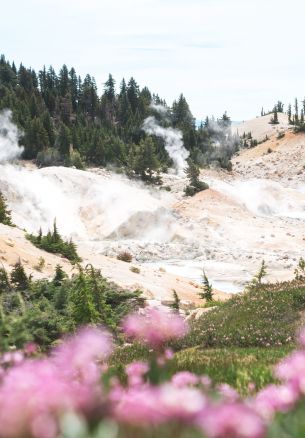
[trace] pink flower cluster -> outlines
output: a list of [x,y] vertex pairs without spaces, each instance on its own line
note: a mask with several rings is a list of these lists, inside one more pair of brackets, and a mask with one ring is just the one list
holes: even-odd
[[111,352],[111,342],[108,334],[103,330],[88,328],[80,331],[77,336],[67,339],[49,358],[33,360],[29,359],[21,361],[10,368],[4,374],[0,388],[0,436],[8,438],[29,436],[37,438],[53,438],[58,436],[58,422],[61,415],[65,412],[74,411],[88,417],[92,411],[103,402],[102,392],[98,381],[100,376],[98,360],[105,360]]
[[188,331],[188,327],[182,317],[175,313],[158,310],[154,308],[150,308],[143,314],[133,314],[128,316],[123,323],[123,327],[124,331],[129,338],[143,343],[155,349],[159,349],[161,347],[167,342],[173,339],[178,339],[184,337]]
[[[96,328],[84,328],[75,335],[66,339],[44,359],[33,359],[28,356],[36,351],[36,347],[30,346],[28,352],[10,352],[1,356],[0,407],[0,437],[9,438],[54,438],[65,435],[61,431],[62,419],[65,414],[74,413],[87,428],[86,436],[90,437],[89,431],[105,419],[118,423],[123,436],[133,436],[129,431],[136,431],[135,436],[146,436],[146,432],[163,425],[179,425],[176,431],[194,428],[206,438],[266,438],[268,426],[277,412],[286,412],[293,409],[298,400],[305,397],[305,351],[301,350],[292,354],[280,363],[276,369],[276,376],[283,382],[279,385],[269,385],[251,398],[242,401],[237,392],[227,384],[218,385],[214,389],[208,376],[199,376],[187,371],[178,372],[168,380],[157,385],[150,382],[148,377],[153,370],[148,363],[139,361],[128,364],[125,368],[128,383],[124,385],[116,378],[110,379],[110,387],[103,388],[101,376],[108,368],[106,361],[112,351],[112,341],[110,336],[105,330]],[[161,349],[168,340],[181,337],[187,330],[185,323],[178,315],[151,309],[144,315],[133,315],[127,318],[124,325],[128,335],[156,349],[162,360],[153,362],[162,368],[172,356],[172,352]],[[302,340],[301,347],[305,346]]]

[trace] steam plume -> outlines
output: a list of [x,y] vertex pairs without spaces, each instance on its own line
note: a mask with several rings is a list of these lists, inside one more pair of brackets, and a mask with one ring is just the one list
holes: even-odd
[[17,158],[22,154],[23,148],[18,146],[18,140],[20,134],[16,125],[12,121],[12,116],[11,111],[5,109],[0,115],[0,163],[5,163],[13,160]]
[[[189,155],[189,153],[185,148],[183,144],[182,137],[182,132],[176,129],[170,128],[165,128],[159,125],[155,117],[151,116],[146,118],[143,124],[143,129],[147,134],[151,135],[155,135],[164,139],[165,143],[165,148],[168,153],[174,164],[174,167],[178,174],[182,174],[187,165],[186,161]],[[153,108],[156,109],[156,106]]]

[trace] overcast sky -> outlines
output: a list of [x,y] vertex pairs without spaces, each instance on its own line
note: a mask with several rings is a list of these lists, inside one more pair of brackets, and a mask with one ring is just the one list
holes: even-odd
[[101,91],[109,72],[113,74],[119,85],[120,79],[134,76],[141,87],[145,85],[165,99],[169,105],[182,91],[189,102],[193,115],[202,120],[208,113],[219,117],[226,109],[233,120],[242,120],[258,115],[262,105],[269,110],[278,98],[288,104],[296,96],[303,98],[305,94],[305,61],[304,36],[305,0],[95,0],[1,0],[0,50],[9,59],[38,69],[45,65],[51,64],[57,69],[65,62],[69,67],[74,66],[78,74],[92,73]]

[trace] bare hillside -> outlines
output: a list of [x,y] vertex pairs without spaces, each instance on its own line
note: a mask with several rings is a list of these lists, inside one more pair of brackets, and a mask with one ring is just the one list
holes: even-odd
[[278,113],[279,124],[275,125],[270,124],[270,120],[272,116],[270,114],[262,117],[258,117],[238,124],[233,127],[233,131],[237,133],[241,136],[245,133],[248,134],[250,131],[254,140],[255,138],[257,141],[261,141],[266,138],[266,136],[270,137],[276,134],[277,131],[286,130],[289,128],[288,119],[287,115],[283,113]]
[[276,135],[269,140],[254,148],[244,150],[237,156],[233,159],[233,163],[235,174],[247,178],[262,178],[280,181],[284,181],[289,185],[298,183],[301,184],[305,182],[305,133],[296,134],[287,130],[283,138],[278,139]]

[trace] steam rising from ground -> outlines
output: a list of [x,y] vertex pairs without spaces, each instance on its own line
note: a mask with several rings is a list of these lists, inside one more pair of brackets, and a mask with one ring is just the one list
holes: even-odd
[[170,240],[176,233],[175,221],[168,207],[170,195],[154,190],[150,191],[139,183],[132,182],[123,177],[108,174],[98,175],[94,173],[59,167],[39,169],[31,166],[19,167],[8,162],[18,157],[22,153],[22,149],[18,145],[18,130],[11,120],[11,114],[8,110],[0,116],[0,188],[8,200],[9,206],[13,213],[13,220],[20,227],[30,232],[37,232],[40,226],[45,233],[51,226],[55,218],[62,234],[67,237],[72,236],[78,240],[127,239],[132,239],[164,241]]
[[[158,122],[154,116],[150,116],[146,118],[143,124],[143,128],[146,133],[150,135],[154,135],[162,138],[165,142],[165,148],[168,153],[174,164],[174,167],[178,174],[182,174],[187,167],[187,159],[190,153],[185,149],[182,138],[183,136],[181,131],[173,128],[165,128],[159,125]],[[160,112],[159,106],[154,105],[153,109],[156,109]]]
[[304,187],[293,189],[285,187],[280,183],[275,181],[260,179],[252,179],[245,181],[235,181],[231,184],[221,181],[214,181],[214,187],[222,193],[229,195],[231,199],[236,201],[246,207],[248,211],[258,216],[274,216],[286,218],[305,219],[305,198]]
[[18,143],[19,135],[20,134],[17,127],[12,121],[12,116],[11,111],[7,110],[0,113],[0,163],[8,162],[20,157],[23,151],[23,148],[19,147]]

